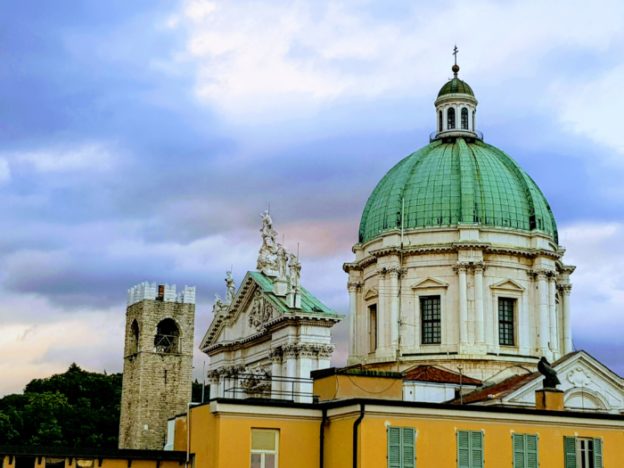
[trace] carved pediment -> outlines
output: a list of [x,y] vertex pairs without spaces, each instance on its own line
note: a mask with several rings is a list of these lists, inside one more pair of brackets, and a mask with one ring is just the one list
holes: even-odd
[[492,285],[490,285],[490,289],[498,290],[516,292],[522,292],[526,289],[520,285],[516,282],[510,279],[508,279]]
[[268,322],[278,315],[275,306],[252,277],[248,274],[242,283],[231,304],[222,310],[213,310],[213,320],[200,346],[203,351],[221,342],[228,342],[234,339],[240,339],[263,332]]
[[247,312],[247,321],[249,326],[255,330],[259,331],[265,328],[267,322],[277,314],[272,303],[258,290],[256,290],[253,297],[251,304]]
[[448,283],[438,279],[432,277],[428,277],[410,286],[414,290],[431,289],[448,288]]
[[377,297],[378,297],[378,290],[375,288],[370,288],[366,290],[364,294],[364,299],[367,300],[373,299]]
[[[572,354],[553,365],[561,382],[558,388],[565,392],[565,407],[572,409],[585,407],[613,412],[618,412],[624,409],[624,382],[622,378],[615,374],[589,355],[583,352],[578,352]],[[537,378],[518,388],[503,399],[504,403],[527,405],[532,405],[535,401],[535,391],[542,387],[542,378]]]

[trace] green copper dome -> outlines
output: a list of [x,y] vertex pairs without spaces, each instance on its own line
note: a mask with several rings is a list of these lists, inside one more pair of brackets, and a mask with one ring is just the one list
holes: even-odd
[[403,219],[405,229],[456,226],[460,224],[477,224],[491,227],[525,231],[539,231],[549,236],[557,243],[557,229],[554,217],[544,196],[533,180],[504,152],[479,140],[467,142],[460,137],[451,142],[437,140],[403,159],[386,174],[376,187],[367,202],[361,220],[359,231],[359,242],[366,242],[387,231],[400,229],[402,204],[404,208]]
[[460,93],[467,94],[474,97],[474,93],[471,87],[465,82],[456,77],[448,81],[443,85],[438,94],[438,97],[449,94]]

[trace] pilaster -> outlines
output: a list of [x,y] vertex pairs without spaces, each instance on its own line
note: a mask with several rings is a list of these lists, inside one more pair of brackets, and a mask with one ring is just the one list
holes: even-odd
[[562,309],[563,313],[562,322],[562,337],[563,355],[573,351],[572,332],[571,328],[570,305],[570,296],[572,287],[569,283],[561,286],[559,288],[562,294],[560,296],[562,303]]
[[350,320],[350,328],[349,341],[350,339],[349,353],[351,357],[359,356],[363,354],[363,350],[361,348],[361,343],[358,342],[358,322],[364,319],[362,316],[358,316],[358,293],[361,288],[361,283],[358,281],[350,281],[348,284]]
[[459,292],[459,328],[460,332],[459,337],[459,341],[460,347],[468,344],[468,315],[467,292],[467,280],[466,276],[468,264],[464,262],[458,262],[455,268],[458,274],[459,279],[458,284]]

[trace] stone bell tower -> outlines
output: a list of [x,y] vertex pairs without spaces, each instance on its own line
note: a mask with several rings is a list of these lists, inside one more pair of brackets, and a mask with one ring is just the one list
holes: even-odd
[[195,287],[186,287],[177,295],[175,285],[160,285],[144,282],[128,290],[128,303],[126,317],[123,377],[119,438],[119,449],[162,449],[165,443],[167,420],[177,414],[184,412],[191,399],[193,341],[195,305]]

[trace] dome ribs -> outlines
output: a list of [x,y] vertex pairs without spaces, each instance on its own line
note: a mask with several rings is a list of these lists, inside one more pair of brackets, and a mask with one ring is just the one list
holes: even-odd
[[360,224],[359,243],[365,243],[386,232],[400,229],[402,220],[406,230],[457,226],[461,224],[474,224],[496,228],[542,232],[557,241],[557,227],[548,203],[535,183],[508,155],[494,147],[478,140],[468,141],[462,138],[451,140],[437,140],[404,158],[383,177],[367,201]]

